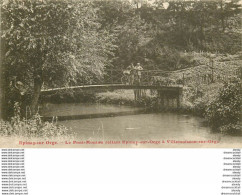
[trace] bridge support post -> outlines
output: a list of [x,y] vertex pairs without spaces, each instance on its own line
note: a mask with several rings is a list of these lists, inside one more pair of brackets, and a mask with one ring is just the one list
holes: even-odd
[[169,99],[167,95],[164,95],[164,107],[165,109],[169,109]]
[[161,92],[161,104],[162,108],[165,108],[165,94]]
[[177,108],[180,108],[181,107],[182,95],[182,89],[179,89],[176,99],[177,99]]
[[111,69],[111,83],[113,84],[114,83],[113,80],[113,71]]
[[183,79],[182,83],[183,81],[183,87],[185,84],[185,77],[183,72]]
[[163,91],[158,90],[158,104],[163,110],[165,107],[165,99],[166,97]]
[[157,103],[159,107],[161,104],[161,93],[158,89],[157,92],[157,97],[158,95]]

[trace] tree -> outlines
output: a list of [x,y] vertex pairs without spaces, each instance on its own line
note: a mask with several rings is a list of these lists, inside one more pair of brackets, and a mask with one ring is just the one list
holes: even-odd
[[141,19],[139,11],[128,0],[121,0],[107,1],[97,1],[96,6],[100,8],[98,12],[100,19],[100,23],[102,24],[102,28],[107,30],[116,38],[114,43],[116,47],[114,51],[114,57],[112,61],[112,65],[111,68],[120,69],[124,69],[132,63],[142,62],[144,65],[145,58],[145,54],[141,48],[151,39],[151,35],[149,33],[149,27],[145,21]]
[[8,87],[12,77],[15,76],[17,80],[22,82],[31,95],[31,107],[32,113],[35,113],[42,86],[47,87],[66,86],[91,76],[96,76],[101,77],[104,66],[110,63],[109,57],[112,53],[113,46],[112,39],[105,30],[100,30],[100,26],[96,12],[98,12],[91,2],[83,1],[70,1],[66,0],[58,1],[53,0],[45,1],[17,0],[11,0],[2,3],[2,34],[1,36],[3,44],[3,77],[5,96],[8,94]]

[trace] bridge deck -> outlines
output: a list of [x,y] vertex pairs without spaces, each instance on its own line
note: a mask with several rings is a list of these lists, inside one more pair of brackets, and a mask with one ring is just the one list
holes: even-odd
[[68,87],[56,88],[44,90],[41,91],[41,93],[47,93],[59,91],[64,90],[71,89],[76,90],[74,89],[90,90],[107,89],[153,89],[163,91],[179,91],[183,88],[180,86],[164,86],[146,85],[133,85],[115,84],[104,84],[102,85],[90,85],[76,86]]

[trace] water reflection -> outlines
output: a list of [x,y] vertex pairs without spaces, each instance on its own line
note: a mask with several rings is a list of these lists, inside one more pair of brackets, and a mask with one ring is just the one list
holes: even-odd
[[[166,139],[193,140],[220,140],[222,139],[226,142],[240,142],[240,138],[236,137],[226,136],[216,133],[211,133],[211,129],[204,124],[204,119],[198,117],[173,113],[151,113],[149,114],[144,114],[120,116],[88,119],[72,120],[60,121],[59,123],[64,125],[72,129],[76,133],[77,137],[84,139],[91,139],[89,138],[107,140],[136,140],[140,141],[145,140],[161,140]],[[88,114],[130,111],[137,109],[132,107],[111,105],[93,104],[65,104],[55,105],[51,104],[49,107],[42,110],[44,115],[53,116],[57,115]]]

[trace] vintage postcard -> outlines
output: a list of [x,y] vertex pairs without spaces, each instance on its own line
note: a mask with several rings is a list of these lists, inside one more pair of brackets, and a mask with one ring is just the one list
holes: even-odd
[[242,147],[241,114],[241,77],[242,73],[241,30],[241,0],[221,0],[217,1],[199,0],[84,0],[1,0],[1,92],[0,147],[5,148],[9,147],[32,148],[192,148],[238,148]]

